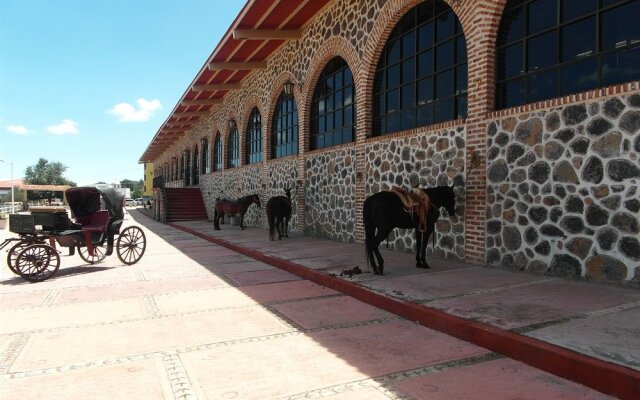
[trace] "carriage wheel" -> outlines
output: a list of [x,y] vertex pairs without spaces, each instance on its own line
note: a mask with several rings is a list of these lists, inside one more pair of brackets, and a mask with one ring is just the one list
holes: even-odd
[[78,246],[77,250],[82,260],[90,264],[95,264],[103,261],[106,257],[106,250],[105,246],[99,245],[94,245],[94,256],[90,255],[87,246]]
[[10,270],[15,274],[20,275],[19,271],[15,267],[15,263],[18,256],[20,252],[31,244],[27,241],[20,241],[10,248],[7,255],[7,264]]
[[15,262],[15,267],[22,278],[34,282],[43,281],[53,276],[58,269],[60,264],[60,258],[56,250],[51,246],[44,244],[35,244],[27,247],[19,253]]
[[116,245],[118,258],[126,265],[131,265],[137,263],[142,257],[146,248],[146,238],[144,232],[138,226],[131,226],[123,230],[118,237]]

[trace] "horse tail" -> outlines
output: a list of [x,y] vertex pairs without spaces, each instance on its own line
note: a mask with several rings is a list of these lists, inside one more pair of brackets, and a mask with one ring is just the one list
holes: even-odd
[[217,204],[215,208],[214,206],[214,216],[213,220],[214,224],[214,229],[216,230],[220,230],[220,228],[218,220],[218,215]]
[[266,212],[269,230],[269,236],[270,240],[273,240],[275,235],[275,230],[274,232],[275,224],[275,217],[274,213],[272,209],[273,207],[273,202],[271,198],[267,203],[266,206]]
[[371,198],[366,198],[363,207],[363,222],[365,234],[365,252],[366,256],[367,270],[369,270],[370,262],[370,255],[373,249],[373,244],[372,243],[375,236],[375,225],[373,220],[373,216],[372,203]]

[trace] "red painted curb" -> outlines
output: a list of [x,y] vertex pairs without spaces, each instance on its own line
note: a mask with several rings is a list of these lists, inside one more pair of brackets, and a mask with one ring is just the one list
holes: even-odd
[[640,372],[629,368],[584,355],[568,349],[533,338],[500,329],[490,325],[451,315],[430,307],[391,298],[371,291],[357,284],[320,272],[308,268],[290,261],[262,253],[219,238],[213,237],[182,226],[169,223],[170,226],[255,259],[277,267],[311,281],[348,295],[369,304],[393,313],[422,325],[517,360],[539,369],[581,384],[606,394],[625,399],[638,399],[640,391]]

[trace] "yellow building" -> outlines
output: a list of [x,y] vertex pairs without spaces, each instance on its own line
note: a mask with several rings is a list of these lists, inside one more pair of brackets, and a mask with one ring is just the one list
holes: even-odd
[[144,163],[144,181],[143,196],[145,200],[152,197],[153,193],[153,184],[154,172],[153,163]]

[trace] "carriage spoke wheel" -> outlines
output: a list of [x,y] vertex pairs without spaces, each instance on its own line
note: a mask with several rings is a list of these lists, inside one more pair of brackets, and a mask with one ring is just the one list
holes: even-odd
[[15,263],[18,256],[21,251],[33,243],[26,241],[22,240],[11,247],[7,255],[7,264],[10,270],[16,275],[20,275],[20,273],[15,267]]
[[15,263],[15,268],[23,279],[36,282],[45,280],[53,276],[58,269],[60,264],[60,258],[56,250],[51,246],[44,244],[34,244],[27,247],[18,254]]
[[94,256],[90,255],[88,248],[85,246],[78,246],[77,250],[82,260],[90,264],[95,264],[103,261],[106,257],[106,250],[105,246],[99,245],[94,245]]
[[142,258],[146,248],[146,238],[144,232],[138,226],[131,226],[123,230],[118,237],[116,245],[117,253],[119,260],[128,266],[136,263]]

